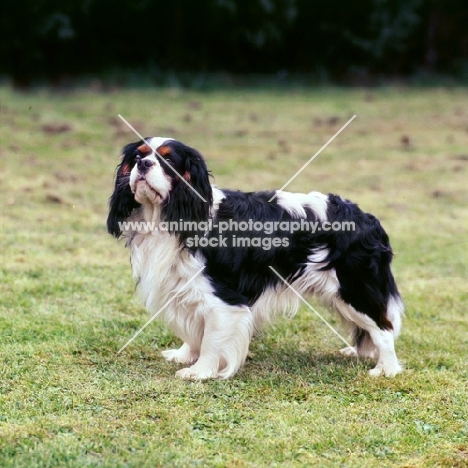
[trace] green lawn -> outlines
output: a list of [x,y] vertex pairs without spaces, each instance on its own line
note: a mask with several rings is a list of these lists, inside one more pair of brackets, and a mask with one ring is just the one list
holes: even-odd
[[[246,467],[254,466],[387,467],[468,466],[468,89],[332,89],[269,91],[184,92],[177,89],[62,93],[39,91],[19,95],[0,87],[0,248],[0,467],[120,467],[191,466]],[[116,115],[120,113],[144,135],[173,136],[202,151],[220,186],[252,190],[280,188],[354,113],[358,117],[287,189],[339,193],[379,217],[390,236],[396,255],[393,268],[408,311],[396,349],[407,370],[393,379],[368,377],[371,362],[346,358],[337,353],[342,344],[306,307],[292,320],[283,320],[254,339],[246,366],[232,380],[195,383],[177,380],[173,375],[180,366],[163,361],[159,351],[179,342],[162,324],[152,323],[120,356],[115,353],[149,317],[135,299],[127,250],[105,232],[106,211],[121,146],[136,139]],[[317,305],[326,318],[339,327],[336,317]]]

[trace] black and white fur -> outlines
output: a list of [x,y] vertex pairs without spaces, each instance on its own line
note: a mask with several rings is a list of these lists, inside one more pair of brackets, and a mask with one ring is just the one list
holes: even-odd
[[[165,359],[186,365],[175,374],[184,379],[231,378],[245,362],[252,336],[280,314],[295,314],[300,301],[268,267],[273,266],[301,295],[315,294],[337,311],[351,332],[354,346],[340,350],[346,355],[369,357],[378,362],[369,374],[393,376],[402,370],[395,353],[394,342],[400,331],[403,305],[390,269],[392,253],[387,235],[375,217],[360,210],[357,205],[332,194],[326,195],[316,192],[306,194],[277,191],[247,193],[216,188],[210,184],[209,174],[202,156],[194,149],[172,139],[156,137],[127,145],[123,150],[123,157],[118,169],[107,224],[109,232],[116,237],[124,236],[131,253],[131,264],[142,302],[153,315],[204,266],[203,272],[174,300],[159,315],[183,342],[181,348],[162,352]],[[215,224],[222,220],[288,221],[302,219],[314,221],[355,221],[355,232],[315,232],[273,233],[270,237],[288,238],[289,245],[266,250],[259,247],[188,247],[187,240],[194,232],[154,231],[150,232],[122,231],[120,221],[207,221],[211,218]],[[241,233],[223,233],[228,236],[238,234],[249,237],[267,236],[263,233],[246,231]],[[174,168],[207,202],[202,201],[169,166]],[[214,229],[199,234],[215,238],[220,234]],[[159,150],[157,156],[148,146]],[[276,199],[268,201],[276,193]]]

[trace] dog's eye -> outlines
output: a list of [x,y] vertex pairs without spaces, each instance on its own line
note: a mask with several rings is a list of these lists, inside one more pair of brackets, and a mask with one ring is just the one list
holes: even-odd
[[141,157],[138,153],[135,157],[135,161],[137,162],[140,161]]
[[173,163],[173,161],[169,158],[164,158],[165,162],[172,165]]

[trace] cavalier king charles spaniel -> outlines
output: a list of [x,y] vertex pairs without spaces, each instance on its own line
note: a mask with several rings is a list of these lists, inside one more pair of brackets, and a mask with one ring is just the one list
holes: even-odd
[[157,313],[183,342],[181,348],[163,351],[165,359],[185,365],[175,374],[183,379],[231,378],[245,362],[252,336],[280,314],[295,314],[300,302],[300,295],[314,294],[337,312],[349,329],[354,345],[341,350],[342,354],[376,359],[377,365],[369,372],[373,376],[393,376],[403,370],[395,355],[394,342],[400,331],[403,306],[390,266],[393,255],[387,235],[376,217],[360,210],[357,205],[336,195],[313,192],[306,194],[281,191],[246,192],[220,189],[211,184],[205,162],[199,151],[171,138],[154,137],[126,145],[117,172],[107,223],[109,233],[118,238],[123,236],[130,251],[132,270],[142,302],[153,316]]

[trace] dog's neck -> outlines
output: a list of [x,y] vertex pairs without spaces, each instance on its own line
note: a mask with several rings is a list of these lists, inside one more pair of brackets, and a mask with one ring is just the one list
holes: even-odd
[[161,238],[161,236],[165,238],[169,236],[170,238],[170,234],[164,230],[160,230],[162,209],[160,205],[142,204],[141,207],[134,211],[127,221],[135,223],[140,227],[130,229],[123,232],[123,236],[127,239],[126,246],[131,248],[133,250],[139,248],[145,240],[151,239],[155,237]]
[[161,205],[156,205],[148,203],[142,205],[141,214],[142,217],[145,222],[159,224],[161,221],[162,208]]

